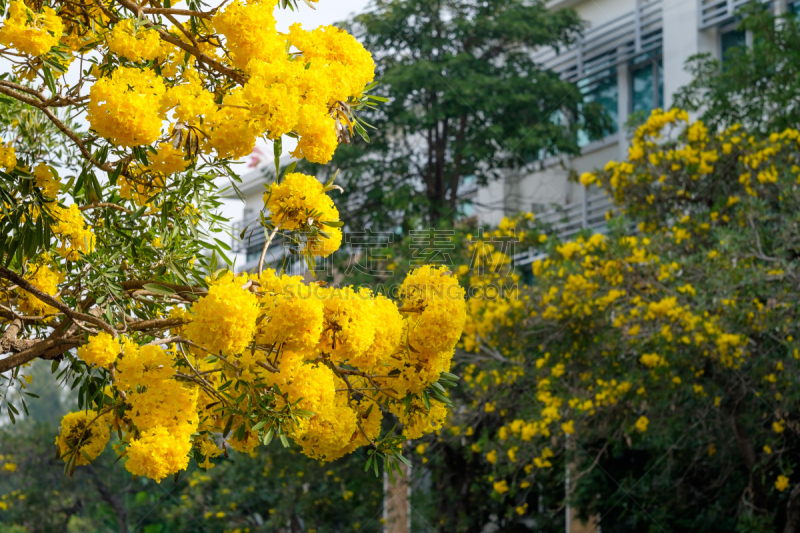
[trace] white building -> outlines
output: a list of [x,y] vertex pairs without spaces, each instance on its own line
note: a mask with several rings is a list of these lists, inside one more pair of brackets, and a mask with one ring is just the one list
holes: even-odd
[[[522,211],[542,213],[540,217],[560,225],[566,236],[584,227],[598,227],[604,224],[608,201],[595,187],[589,189],[567,179],[570,169],[579,174],[605,165],[608,161],[626,159],[629,137],[622,129],[633,112],[647,112],[656,107],[670,109],[675,92],[692,80],[684,68],[686,60],[694,54],[709,53],[722,60],[727,49],[747,43],[751,37],[737,30],[736,10],[748,0],[550,0],[549,9],[573,8],[586,24],[584,35],[576,45],[559,53],[549,49],[539,52],[536,56],[543,66],[559,73],[563,79],[575,82],[588,99],[601,103],[615,121],[617,131],[598,141],[584,142],[581,155],[568,160],[557,158],[545,162],[541,170],[531,173],[513,173],[478,190],[472,197],[473,211],[482,223],[497,224],[503,216]],[[778,14],[788,11],[800,12],[800,0],[774,0],[764,3]]]
[[[610,160],[626,158],[629,137],[623,130],[629,116],[636,111],[646,113],[656,107],[670,109],[675,92],[692,80],[684,68],[687,58],[699,53],[709,53],[722,60],[727,49],[747,43],[751,37],[737,30],[736,10],[748,0],[550,0],[548,7],[554,9],[573,8],[585,23],[584,35],[575,45],[558,53],[548,48],[537,53],[536,58],[543,66],[560,74],[563,79],[574,82],[587,98],[602,104],[614,120],[616,131],[600,140],[583,143],[581,155],[573,158],[551,158],[538,171],[525,173],[513,172],[485,187],[477,187],[466,179],[459,193],[466,201],[464,215],[476,215],[481,223],[496,225],[503,216],[523,211],[535,211],[539,218],[554,223],[564,237],[584,228],[602,228],[609,205],[604,194],[595,188],[588,189],[568,178],[570,171],[580,173],[604,166]],[[260,173],[245,175],[241,190],[248,197],[239,231],[246,225],[255,221],[262,206],[263,180]],[[254,268],[264,240],[263,233],[257,229],[248,243],[239,244],[237,270]],[[800,0],[772,0],[763,2],[778,14],[789,11],[800,12]],[[516,262],[523,265],[532,259],[521,253]]]

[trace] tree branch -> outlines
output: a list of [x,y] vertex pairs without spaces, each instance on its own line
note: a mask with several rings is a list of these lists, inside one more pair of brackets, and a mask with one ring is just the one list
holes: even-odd
[[82,338],[72,337],[55,338],[51,337],[38,343],[27,349],[4,359],[0,360],[0,373],[6,372],[33,360],[38,357],[45,359],[53,359],[68,350],[80,346],[83,342]]
[[40,290],[16,273],[4,267],[0,266],[0,277],[14,283],[27,292],[35,296],[45,303],[60,310],[66,315],[74,320],[79,320],[84,322],[88,322],[97,326],[117,337],[118,333],[116,329],[104,321],[94,316],[78,312],[46,293]]

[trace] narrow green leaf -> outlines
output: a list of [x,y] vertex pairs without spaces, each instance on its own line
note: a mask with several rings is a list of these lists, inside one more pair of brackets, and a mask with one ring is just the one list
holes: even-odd
[[153,293],[163,295],[169,295],[176,294],[176,291],[168,287],[157,284],[144,284],[143,287],[146,290]]

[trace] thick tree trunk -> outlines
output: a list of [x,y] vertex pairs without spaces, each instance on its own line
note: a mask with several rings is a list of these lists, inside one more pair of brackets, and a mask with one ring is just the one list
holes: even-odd
[[384,533],[410,533],[410,479],[411,469],[404,463],[400,463],[400,468],[403,473],[403,476],[394,475],[394,484],[392,484],[387,473],[384,473]]

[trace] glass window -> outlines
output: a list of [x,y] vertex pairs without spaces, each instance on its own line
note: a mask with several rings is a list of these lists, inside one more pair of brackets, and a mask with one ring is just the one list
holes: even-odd
[[475,211],[474,206],[472,200],[467,199],[461,202],[458,207],[458,218],[467,218],[471,217],[475,215]]
[[263,245],[259,244],[260,245],[250,246],[246,249],[246,261],[248,262],[253,261],[259,259]]
[[746,44],[746,32],[738,30],[723,32],[720,37],[720,43],[721,59],[723,66],[732,49],[745,46]]
[[788,6],[788,11],[795,14],[800,14],[800,1],[796,1],[794,2],[790,2]]
[[[661,61],[660,57],[646,57],[637,59],[631,67],[631,110],[632,114],[642,114],[649,115],[650,111],[656,108],[663,108],[663,79]],[[642,59],[645,61],[636,61]]]
[[[601,105],[605,110],[609,116],[612,122],[611,128],[604,135],[609,135],[618,131],[618,86],[616,72],[616,68],[612,68],[577,82],[584,96],[584,102],[588,103],[595,102]],[[580,131],[578,137],[578,143],[581,147],[586,146],[589,142],[598,139],[590,139],[586,132]]]

